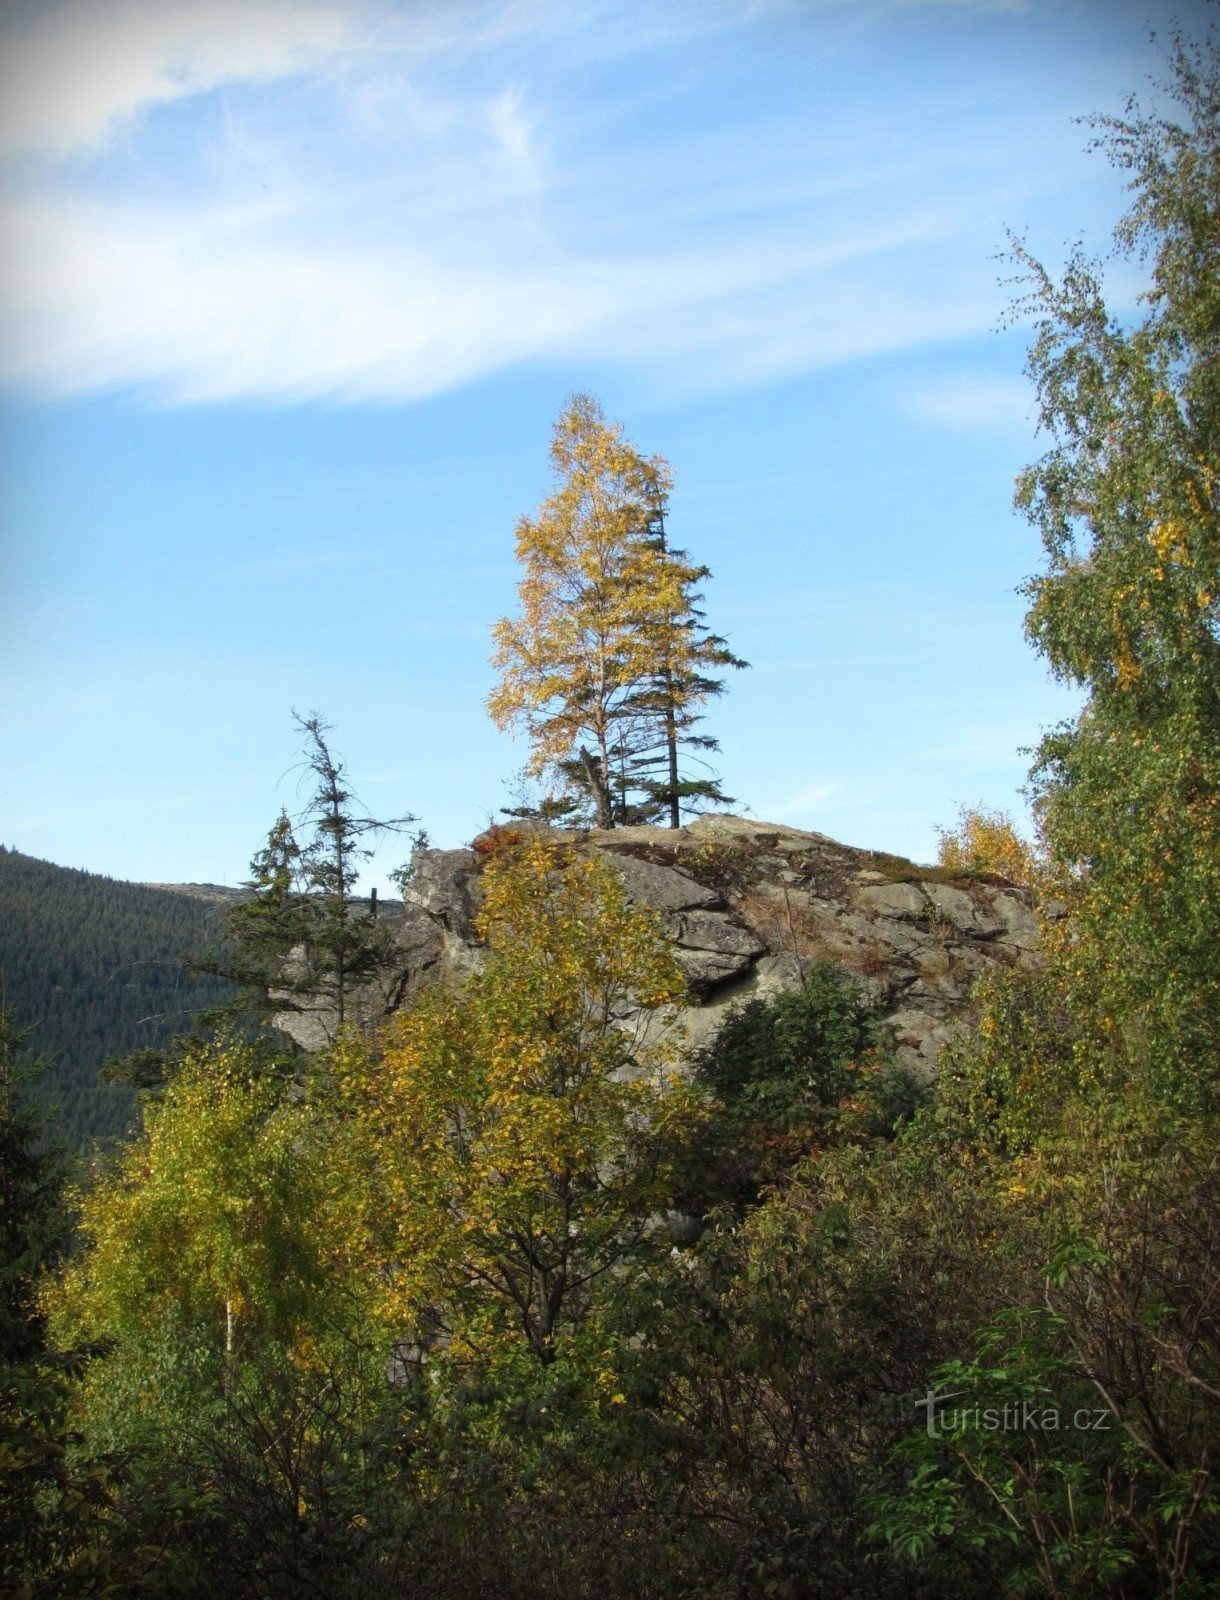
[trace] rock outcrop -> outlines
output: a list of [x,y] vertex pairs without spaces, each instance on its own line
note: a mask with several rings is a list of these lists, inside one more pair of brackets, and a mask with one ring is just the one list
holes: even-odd
[[[1032,961],[1037,958],[1038,928],[1029,892],[998,877],[959,874],[840,844],[820,834],[735,818],[708,816],[679,831],[649,826],[575,833],[546,829],[549,835],[604,854],[622,876],[630,898],[657,911],[689,983],[689,1002],[679,1018],[693,1047],[712,1036],[730,1003],[794,987],[808,962],[829,958],[854,972],[881,998],[898,1037],[900,1060],[921,1076],[933,1072],[939,1050],[966,1018],[973,981],[988,968]],[[384,984],[361,995],[361,1019],[377,1023],[433,981],[474,971],[481,957],[473,927],[479,899],[480,854],[476,849],[418,850],[394,930],[401,963]],[[315,1019],[284,1017],[278,1023],[307,1048],[316,1048],[324,1036]]]

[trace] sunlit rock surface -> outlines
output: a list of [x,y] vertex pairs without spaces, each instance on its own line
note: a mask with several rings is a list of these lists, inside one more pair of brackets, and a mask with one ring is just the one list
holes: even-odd
[[[692,1048],[710,1038],[731,1003],[796,986],[810,961],[840,962],[881,998],[898,1037],[900,1060],[921,1076],[933,1071],[940,1048],[968,1017],[971,985],[987,969],[1036,960],[1039,930],[1029,891],[995,876],[969,876],[843,845],[821,834],[735,818],[709,816],[679,830],[651,826],[578,832],[529,828],[605,855],[621,873],[630,898],[657,911],[689,984],[689,997],[680,1019]],[[481,857],[475,849],[436,850],[419,849],[394,928],[401,961],[383,982],[361,993],[356,1009],[362,1022],[379,1023],[433,981],[469,974],[482,958],[473,927],[480,896]],[[321,1018],[286,1015],[277,1021],[306,1048],[317,1048],[327,1034]]]

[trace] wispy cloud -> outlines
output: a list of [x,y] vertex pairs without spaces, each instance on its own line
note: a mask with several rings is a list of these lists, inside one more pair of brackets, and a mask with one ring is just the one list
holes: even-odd
[[1034,0],[878,0],[879,4],[894,10],[921,8],[928,9],[939,7],[951,9],[1017,13],[1024,13],[1030,10]]
[[64,153],[95,147],[147,107],[207,91],[225,83],[268,81],[309,69],[367,37],[372,18],[360,0],[302,5],[292,0],[86,0],[62,0],[58,5],[14,8],[0,36],[3,46],[0,86],[0,150]]
[[461,61],[495,53],[526,39],[544,36],[568,52],[628,53],[646,50],[746,22],[752,9],[745,0],[705,0],[702,5],[679,1],[653,16],[624,0],[467,0],[11,0],[0,23],[0,156],[22,151],[56,155],[98,148],[151,108],[234,84],[260,84],[311,73],[331,74],[352,66],[381,67],[380,80],[393,87],[395,69],[441,57]]
[[989,372],[961,372],[934,377],[898,394],[898,403],[907,414],[916,420],[940,427],[970,431],[1019,428],[1029,431],[1036,422],[1035,398],[1029,383],[1019,377]]
[[53,396],[118,386],[145,386],[173,404],[256,397],[407,400],[434,393],[512,362],[541,357],[631,362],[698,387],[743,383],[986,327],[995,312],[990,300],[967,291],[952,301],[914,275],[900,282],[885,259],[911,232],[899,222],[890,236],[845,238],[833,251],[808,248],[782,232],[710,251],[676,243],[649,256],[636,249],[581,258],[556,240],[503,237],[487,223],[440,230],[423,246],[400,240],[300,241],[293,237],[298,219],[266,200],[199,217],[82,202],[9,209],[9,226],[23,241],[8,282],[0,369],[7,380]]
[[431,393],[545,346],[581,321],[586,309],[579,285],[557,294],[550,282],[447,262],[418,250],[357,249],[329,243],[303,248],[267,237],[258,213],[185,221],[103,208],[63,207],[24,217],[25,248],[13,274],[4,343],[4,371],[10,380],[56,395],[124,385],[149,387],[171,402],[215,401],[248,395],[298,400],[316,397],[407,399]]
[[[678,72],[724,34],[784,8],[678,0],[658,18],[623,0],[412,0],[66,0],[13,12],[0,29],[0,146],[9,158],[2,217],[10,257],[0,323],[0,380],[48,397],[133,386],[171,405],[238,398],[408,401],[522,361],[621,363],[670,392],[720,390],[984,329],[998,309],[983,251],[962,250],[996,175],[981,169],[956,186],[939,175],[954,146],[946,133],[898,159],[883,139],[846,141],[834,118],[808,117],[803,103],[743,144],[723,106],[683,97]],[[574,87],[619,53],[636,58],[588,108]],[[930,393],[912,400],[929,418],[970,414],[960,395]]]

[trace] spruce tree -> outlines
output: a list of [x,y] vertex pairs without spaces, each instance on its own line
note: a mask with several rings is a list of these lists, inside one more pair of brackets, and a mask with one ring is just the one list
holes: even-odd
[[47,1109],[39,1103],[37,1086],[50,1067],[45,1058],[32,1058],[25,1047],[31,1030],[19,1028],[10,1009],[0,1009],[0,1366],[36,1358],[45,1346],[45,1330],[36,1292],[39,1278],[55,1264],[67,1239],[67,1217],[63,1196],[67,1170],[62,1147],[48,1135]]
[[638,699],[646,741],[634,757],[633,773],[644,795],[644,805],[652,814],[663,816],[672,828],[680,827],[682,813],[700,806],[733,804],[704,761],[704,776],[696,777],[683,773],[682,751],[716,752],[720,746],[714,738],[694,731],[708,700],[724,693],[724,678],[715,675],[727,668],[742,669],[748,665],[729,650],[726,640],[706,629],[698,585],[712,576],[709,567],[692,564],[686,551],[668,546],[665,523],[666,504],[659,497],[649,509],[644,537],[655,557],[654,582],[644,593],[645,608],[640,624],[651,644],[656,665],[645,681]]
[[392,958],[392,933],[378,917],[376,903],[357,894],[361,866],[374,854],[369,840],[405,829],[415,818],[409,814],[382,821],[361,812],[344,764],[330,746],[331,726],[315,712],[306,718],[294,715],[304,739],[302,767],[315,784],[301,814],[295,819],[283,810],[252,862],[247,896],[230,908],[225,919],[228,952],[200,963],[201,968],[236,980],[240,990],[234,1009],[265,1023],[280,1013],[309,1014],[331,1035],[351,1020],[353,992],[382,975]]
[[715,749],[715,742],[691,732],[706,700],[724,689],[716,670],[743,665],[703,624],[697,587],[710,573],[665,543],[664,512],[673,477],[663,457],[641,455],[589,394],[572,397],[555,425],[551,449],[554,487],[534,518],[523,517],[517,527],[521,614],[496,624],[494,664],[502,675],[487,704],[498,727],[525,731],[533,746],[527,770],[533,777],[548,777],[584,799],[600,828],[666,816],[677,827],[683,799],[724,800],[714,779],[684,778],[680,764],[681,749]]

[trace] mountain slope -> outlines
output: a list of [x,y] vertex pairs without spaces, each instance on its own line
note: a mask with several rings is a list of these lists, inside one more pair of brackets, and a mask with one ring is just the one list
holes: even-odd
[[54,865],[0,846],[0,997],[22,1026],[34,1026],[29,1046],[52,1060],[48,1088],[59,1109],[57,1122],[69,1144],[82,1145],[123,1133],[131,1125],[135,1099],[128,1089],[99,1082],[97,1073],[108,1059],[139,1048],[157,1047],[191,1026],[196,1012],[221,1000],[229,986],[216,979],[187,980],[182,959],[217,942],[223,905],[233,893],[206,886],[146,886]]

